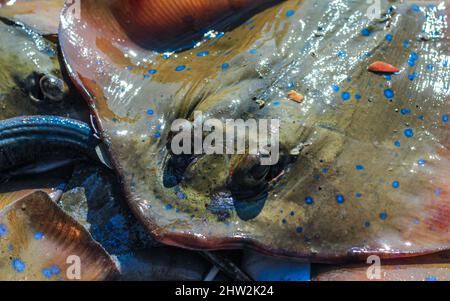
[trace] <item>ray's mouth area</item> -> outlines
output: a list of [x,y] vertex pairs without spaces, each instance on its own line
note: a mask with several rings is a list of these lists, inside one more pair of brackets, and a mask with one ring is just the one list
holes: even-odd
[[[289,174],[289,169],[290,165],[295,163],[298,158],[297,156],[289,155],[285,151],[281,151],[280,160],[274,165],[265,165],[261,164],[261,157],[257,155],[220,155],[226,163],[223,167],[227,169],[227,175],[223,181],[209,191],[207,197],[210,203],[206,205],[212,212],[218,216],[219,220],[224,219],[224,216],[229,217],[229,213],[230,207],[235,210],[240,219],[247,221],[254,219],[260,214],[264,207],[271,191],[276,188],[283,178]],[[208,172],[221,172],[218,170],[210,170],[194,174],[187,170],[194,167],[201,160],[209,160],[208,156],[216,156],[214,155],[195,155],[185,154],[175,155],[170,150],[170,144],[168,144],[168,153],[163,167],[162,180],[163,186],[167,189],[172,189],[178,187],[188,187],[192,184],[205,178],[211,176]],[[186,173],[190,173],[189,179],[186,179]],[[199,193],[204,193],[204,191],[196,191]]]

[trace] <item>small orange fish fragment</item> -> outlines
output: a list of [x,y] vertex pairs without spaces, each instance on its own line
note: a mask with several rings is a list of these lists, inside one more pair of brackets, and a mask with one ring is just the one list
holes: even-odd
[[369,65],[368,70],[372,72],[383,73],[396,73],[400,71],[400,69],[392,65],[385,62],[379,61],[377,61]]
[[289,99],[298,103],[302,103],[304,101],[305,97],[297,92],[293,90],[288,93],[288,97]]

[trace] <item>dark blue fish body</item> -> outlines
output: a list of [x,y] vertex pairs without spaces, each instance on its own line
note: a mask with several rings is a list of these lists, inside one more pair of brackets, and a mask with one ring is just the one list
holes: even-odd
[[32,116],[28,117],[21,117],[0,121],[0,172],[5,172],[13,168],[33,163],[39,160],[50,158],[54,159],[75,158],[83,156],[97,159],[96,148],[99,144],[99,139],[96,138],[92,129],[86,124],[82,122],[66,118],[51,116]]

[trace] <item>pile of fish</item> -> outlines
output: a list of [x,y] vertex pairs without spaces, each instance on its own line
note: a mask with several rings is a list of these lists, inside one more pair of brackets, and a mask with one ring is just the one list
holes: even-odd
[[[205,280],[223,279],[246,280],[450,280],[450,172],[450,19],[450,1],[403,1],[311,0],[194,0],[34,0],[0,1],[0,279],[35,280]],[[195,112],[202,112],[204,119],[227,120],[280,120],[280,159],[276,165],[264,166],[259,155],[229,155],[175,154],[171,149],[173,121],[184,119],[195,123]],[[368,263],[382,265],[382,273],[367,274]]]

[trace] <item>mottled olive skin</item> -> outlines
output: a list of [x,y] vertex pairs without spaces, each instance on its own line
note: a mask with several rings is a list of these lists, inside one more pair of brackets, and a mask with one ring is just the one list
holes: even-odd
[[54,115],[89,121],[88,114],[86,107],[80,98],[75,89],[70,89],[64,77],[60,64],[56,45],[44,38],[36,32],[24,26],[9,22],[5,23],[0,22],[0,111],[0,120],[21,116],[40,115]]
[[[67,11],[63,15],[61,43],[65,61],[72,71],[71,76],[95,113],[134,212],[155,236],[163,242],[184,247],[214,249],[250,246],[270,253],[308,258],[313,261],[333,261],[375,254],[385,257],[399,257],[433,252],[450,247],[448,222],[450,204],[447,199],[448,127],[449,73],[444,61],[449,55],[447,23],[448,2],[439,8],[413,6],[409,3],[382,1],[382,9],[388,15],[372,21],[366,15],[368,6],[360,1],[343,0],[302,2],[290,0],[264,10],[234,29],[223,34],[215,33],[196,48],[167,55],[140,47],[130,40],[110,11],[87,0],[82,8],[84,15],[77,23]],[[279,176],[264,178],[271,185],[257,190],[269,192],[262,205],[260,196],[242,206],[257,206],[257,214],[244,217],[239,213],[237,194],[241,183],[253,183],[246,176],[271,172],[240,169],[242,180],[233,178],[234,163],[243,160],[240,156],[199,156],[181,168],[182,176],[168,185],[163,181],[172,156],[167,146],[172,136],[169,125],[178,118],[193,119],[194,110],[202,111],[206,118],[229,119],[281,119],[280,144],[283,153]],[[400,68],[401,73],[387,77],[366,71],[369,64],[380,59]],[[306,99],[301,103],[289,100],[286,95],[294,89]]]

